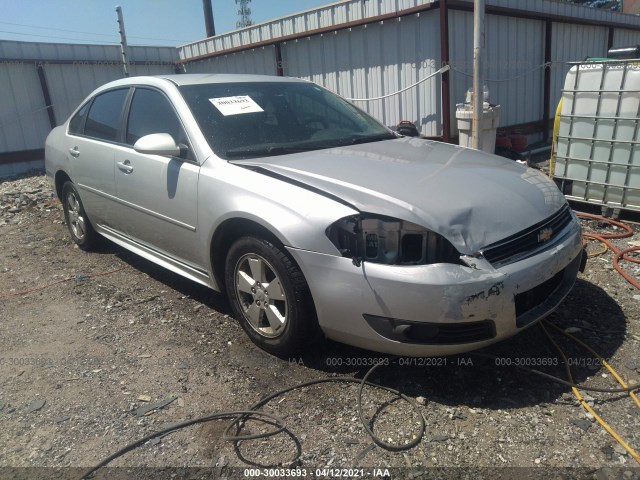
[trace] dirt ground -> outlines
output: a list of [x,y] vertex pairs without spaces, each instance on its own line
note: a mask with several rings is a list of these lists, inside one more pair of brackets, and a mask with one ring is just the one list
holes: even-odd
[[[76,478],[89,467],[128,444],[170,424],[220,411],[245,409],[271,393],[297,383],[343,375],[360,379],[375,361],[390,362],[389,357],[329,342],[297,358],[276,358],[254,347],[234,320],[224,297],[156,266],[108,243],[97,252],[85,253],[72,245],[59,203],[41,174],[0,183],[0,478]],[[111,462],[111,466],[98,472],[101,478],[166,478],[305,477],[326,478],[351,477],[424,478],[531,477],[640,478],[639,464],[580,406],[569,388],[515,368],[518,362],[564,378],[564,367],[539,327],[534,327],[513,338],[484,350],[502,360],[496,361],[471,355],[393,362],[375,371],[371,381],[399,390],[415,400],[427,424],[424,439],[410,451],[394,452],[375,446],[359,420],[356,405],[358,384],[328,383],[295,390],[271,400],[263,409],[285,419],[288,430],[275,436],[236,444],[221,439],[229,420],[196,425],[153,440]],[[611,363],[627,382],[640,383],[640,293],[612,269],[610,252],[592,259],[568,298],[549,320],[584,340]],[[381,439],[401,445],[419,434],[419,417],[409,404],[382,390],[365,388],[362,409]],[[640,410],[626,394],[584,393],[587,401],[636,451],[640,452]],[[613,378],[592,355],[554,333],[568,355],[576,382],[591,386],[616,388]],[[136,409],[167,399],[169,404],[144,416]],[[634,237],[616,241],[621,248],[640,243],[638,225]],[[255,433],[270,427],[249,421],[246,430]],[[640,267],[626,264],[627,271],[640,278]],[[591,222],[589,227],[601,231],[604,227]]]

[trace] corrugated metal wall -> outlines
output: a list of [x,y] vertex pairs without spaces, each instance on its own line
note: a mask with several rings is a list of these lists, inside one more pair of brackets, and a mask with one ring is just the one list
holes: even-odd
[[[440,65],[439,18],[436,10],[406,17],[304,38],[281,43],[282,67],[284,75],[311,80],[347,98],[371,98],[393,93],[435,72]],[[424,135],[437,136],[441,134],[440,76],[438,76],[402,94],[382,100],[354,103],[387,125],[395,125],[401,120],[410,120],[418,125]],[[277,74],[275,47],[269,46],[188,63],[187,68],[188,73],[203,72]]]
[[87,95],[98,86],[113,80],[123,77],[122,66],[114,64],[101,65],[98,69],[96,65],[84,65],[80,64],[74,65],[50,64],[44,67],[54,109],[57,124],[62,123]]
[[[542,117],[544,46],[544,21],[492,15],[486,15],[486,49],[485,82],[489,90],[489,103],[504,105],[501,112],[500,125],[511,125],[537,121]],[[473,58],[473,13],[461,11],[450,11],[449,16],[449,31],[451,74],[451,110],[455,113],[455,104],[464,102],[467,89],[472,88]],[[456,131],[455,122],[452,122],[452,134]]]
[[561,96],[561,90],[564,85],[564,81],[569,68],[568,62],[580,61],[588,57],[605,57],[607,52],[608,32],[607,27],[584,26],[562,23],[552,23],[552,40],[551,93],[549,98],[551,115],[554,115]]
[[614,34],[613,47],[622,47],[640,45],[640,30],[620,29],[616,29]]
[[[15,59],[49,61],[76,60],[111,61],[120,61],[120,46],[109,45],[45,43],[10,41],[0,41],[0,59]],[[145,62],[175,62],[177,58],[177,53],[173,47],[138,46],[128,46],[129,60]]]
[[186,68],[188,73],[235,73],[242,74],[246,73],[272,75],[277,74],[274,46],[266,46],[221,56],[211,58],[196,62],[190,63]]
[[[57,124],[64,122],[72,110],[95,88],[111,80],[123,77],[119,46],[55,44],[27,42],[0,41],[0,99],[0,153],[40,149],[44,147],[44,141],[51,128],[37,67],[42,67],[49,90]],[[178,54],[173,47],[142,47],[129,47],[129,60],[136,63],[128,67],[131,75],[174,73]]]
[[34,65],[8,62],[4,63],[0,62],[0,114],[0,152],[28,150],[43,147],[44,139],[50,130],[50,126],[44,100]]
[[543,14],[563,16],[569,18],[591,20],[601,22],[612,22],[627,23],[630,25],[638,25],[637,20],[630,15],[622,15],[621,13],[599,8],[593,8],[567,2],[562,0],[487,0],[487,4],[489,5],[513,9],[514,8],[531,12],[535,12]]
[[[284,75],[309,79],[347,98],[373,98],[396,92],[435,72],[440,67],[439,20],[437,12],[433,11],[389,21],[339,31],[284,43],[282,47]],[[367,102],[355,101],[356,105],[368,112],[387,125],[395,125],[401,120],[409,120],[416,123],[424,135],[437,136],[441,133],[440,77],[437,76],[408,91],[386,99]]]
[[360,20],[371,17],[395,12],[420,5],[432,4],[437,0],[347,0],[306,11],[207,39],[202,40],[179,47],[180,59],[187,59],[232,48],[240,48],[252,43],[262,42],[290,35],[300,34],[313,30]]
[[[233,48],[241,48],[252,43],[265,42],[290,35],[298,35],[321,28],[327,28],[380,15],[392,13],[426,4],[435,3],[435,0],[346,0],[252,26],[244,29],[219,35],[212,38],[199,40],[179,47],[180,59],[188,59]],[[599,22],[616,22],[620,24],[628,24],[630,28],[639,27],[640,19],[631,15],[624,15],[602,9],[590,8],[555,0],[487,0],[487,5],[538,13]],[[474,3],[470,0],[469,5]]]

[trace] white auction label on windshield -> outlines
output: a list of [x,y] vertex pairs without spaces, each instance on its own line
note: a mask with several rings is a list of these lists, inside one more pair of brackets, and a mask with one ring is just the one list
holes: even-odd
[[263,112],[263,110],[251,97],[244,95],[246,96],[238,96],[215,98],[208,99],[224,116],[236,115],[248,113]]

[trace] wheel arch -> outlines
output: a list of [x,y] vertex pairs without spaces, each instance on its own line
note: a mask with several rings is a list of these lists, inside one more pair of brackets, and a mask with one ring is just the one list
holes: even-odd
[[227,254],[232,244],[238,239],[244,236],[252,236],[264,239],[270,241],[279,246],[284,247],[286,243],[269,228],[251,219],[242,217],[233,217],[225,220],[215,229],[210,242],[210,263],[215,282],[220,290],[224,292],[225,264]]
[[55,175],[54,179],[55,189],[58,199],[62,201],[62,192],[64,184],[68,181],[71,181],[71,179],[67,173],[63,170],[58,170]]
[[252,219],[243,217],[233,217],[225,220],[216,228],[210,243],[210,257],[213,276],[220,292],[228,293],[225,278],[227,273],[225,267],[229,251],[236,240],[245,237],[252,237],[265,240],[271,243],[279,249],[297,269],[304,284],[304,289],[299,292],[300,296],[296,295],[295,298],[300,300],[302,305],[306,305],[306,312],[304,316],[309,323],[306,328],[306,337],[311,344],[326,337],[318,322],[316,303],[305,276],[304,272],[297,261],[286,249],[287,241],[282,239],[282,234],[273,229]]

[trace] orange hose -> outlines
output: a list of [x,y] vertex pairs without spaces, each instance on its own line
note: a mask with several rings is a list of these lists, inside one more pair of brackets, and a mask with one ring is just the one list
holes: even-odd
[[[603,244],[614,253],[613,265],[617,272],[631,284],[636,288],[640,290],[640,282],[622,269],[619,264],[619,260],[623,260],[635,263],[640,264],[640,258],[636,258],[628,255],[633,252],[640,252],[640,247],[633,247],[621,250],[613,244],[610,240],[631,237],[634,233],[633,228],[623,223],[604,217],[596,215],[576,212],[576,215],[581,218],[603,221],[623,229],[625,232],[614,234],[602,234],[584,233],[583,238],[593,239]],[[606,252],[606,249],[597,253],[599,254]]]
[[609,239],[617,239],[624,238],[632,236],[634,232],[633,228],[628,225],[618,221],[612,219],[597,215],[585,213],[575,212],[578,217],[596,220],[603,221],[622,228],[625,232],[617,234],[609,234],[599,235],[604,238]]

